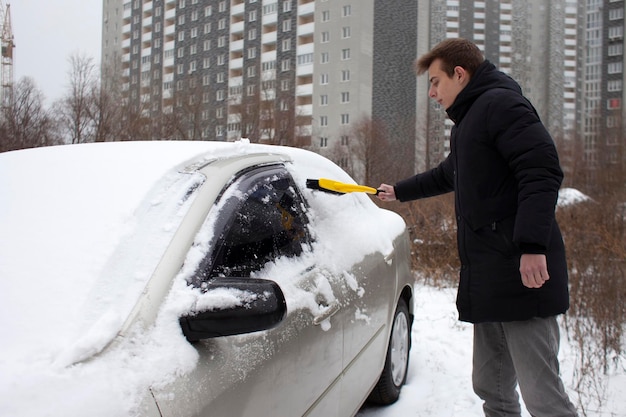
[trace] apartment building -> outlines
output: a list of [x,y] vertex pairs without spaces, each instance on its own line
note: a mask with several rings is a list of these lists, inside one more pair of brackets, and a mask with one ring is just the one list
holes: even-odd
[[178,137],[187,139],[230,140],[247,137],[254,141],[311,147],[323,153],[350,141],[353,127],[359,120],[370,119],[383,126],[392,143],[399,143],[414,153],[415,81],[412,65],[416,55],[417,0],[104,0],[102,61],[105,86],[119,85],[128,116],[140,117],[151,123],[153,136],[174,127]]
[[[486,58],[519,82],[526,96],[530,98],[544,122],[554,136],[560,138],[573,135],[576,116],[576,76],[578,45],[577,30],[578,12],[576,0],[431,0],[420,2],[420,24],[428,26],[428,42],[420,41],[418,51],[420,55],[445,38],[462,37],[473,40],[484,53]],[[418,141],[423,147],[417,152],[425,155],[424,168],[435,165],[449,150],[449,136],[452,125],[438,105],[418,96],[418,107],[428,109],[429,116],[418,121],[418,133],[423,132],[430,139]],[[425,91],[427,81],[425,77],[418,80],[418,90]]]

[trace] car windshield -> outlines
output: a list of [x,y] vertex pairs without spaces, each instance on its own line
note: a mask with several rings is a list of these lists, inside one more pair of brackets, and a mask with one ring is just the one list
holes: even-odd
[[[131,152],[127,155],[120,155],[116,147],[101,146],[94,150],[88,146],[54,147],[0,155],[0,193],[4,202],[0,205],[0,229],[4,232],[0,246],[0,274],[3,278],[0,290],[0,302],[3,311],[1,323],[8,339],[21,340],[13,346],[37,345],[43,339],[60,352],[82,344],[75,341],[87,338],[108,341],[115,335],[135,304],[193,198],[193,191],[204,178],[199,174],[180,174],[174,168],[171,154],[152,155],[150,162],[138,169],[140,154]],[[33,316],[33,321],[41,324],[35,329],[24,329],[12,324],[15,313],[20,315],[20,322],[28,320],[25,316]],[[198,152],[189,149],[173,160],[184,160]],[[99,329],[97,334],[90,333],[95,327]]]

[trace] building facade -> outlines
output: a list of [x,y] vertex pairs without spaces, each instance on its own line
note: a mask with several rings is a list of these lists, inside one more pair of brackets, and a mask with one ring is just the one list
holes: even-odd
[[104,0],[102,63],[107,86],[120,85],[126,116],[140,119],[150,124],[151,136],[158,137],[163,131],[182,139],[231,140],[246,137],[254,141],[309,147],[324,151],[349,142],[353,126],[361,119],[376,120],[386,131],[392,141],[400,142],[414,153],[415,79],[411,65],[416,53],[417,0]]
[[[576,106],[576,77],[578,42],[576,29],[578,20],[576,1],[564,0],[432,0],[420,2],[420,24],[429,26],[428,42],[421,40],[418,53],[422,54],[445,38],[464,37],[476,43],[488,59],[502,71],[510,75],[519,82],[526,96],[530,98],[552,135],[559,138],[570,137],[575,134]],[[445,114],[436,103],[430,103],[424,98],[418,98],[419,107],[428,109],[429,116],[418,120],[418,130],[430,139],[418,141],[424,148],[417,151],[426,157],[421,168],[431,167],[449,152],[449,136],[452,122],[446,119]],[[427,92],[427,77],[422,77],[418,82],[418,90]]]

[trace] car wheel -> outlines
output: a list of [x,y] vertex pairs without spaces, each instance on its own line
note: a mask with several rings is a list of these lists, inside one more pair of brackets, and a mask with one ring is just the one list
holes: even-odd
[[387,350],[384,368],[378,382],[368,398],[368,402],[379,404],[390,404],[395,402],[399,397],[401,389],[406,380],[409,359],[410,339],[409,311],[405,300],[400,298],[395,312],[392,330]]

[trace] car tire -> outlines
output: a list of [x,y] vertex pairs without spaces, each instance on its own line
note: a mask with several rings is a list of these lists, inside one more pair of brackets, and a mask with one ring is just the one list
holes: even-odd
[[400,299],[396,308],[390,337],[387,350],[385,364],[380,377],[376,385],[370,394],[367,401],[371,403],[386,405],[396,402],[399,397],[401,389],[406,381],[409,359],[409,353],[411,344],[410,323],[409,311],[405,299]]

